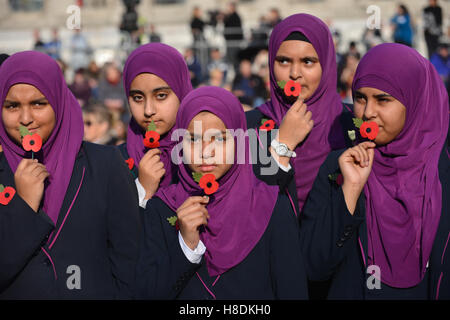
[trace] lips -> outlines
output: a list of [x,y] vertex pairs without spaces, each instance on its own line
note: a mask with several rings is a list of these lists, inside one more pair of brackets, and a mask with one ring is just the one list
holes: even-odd
[[217,169],[217,165],[202,165],[200,166],[199,167],[200,171],[203,172],[210,172],[214,170],[216,167]]

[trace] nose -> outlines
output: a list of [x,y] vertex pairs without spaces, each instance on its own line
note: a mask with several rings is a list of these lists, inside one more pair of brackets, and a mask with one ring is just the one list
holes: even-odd
[[300,64],[294,63],[293,63],[290,69],[290,77],[292,80],[296,80],[302,76],[300,68],[301,70]]
[[20,109],[20,124],[26,127],[30,125],[34,121],[32,113],[30,108],[26,106]]
[[202,159],[208,160],[210,158],[214,158],[215,156],[215,147],[214,138],[212,138],[208,140],[210,141],[203,141],[202,148],[203,146],[202,153]]
[[372,99],[369,99],[366,104],[365,108],[364,109],[364,118],[368,120],[370,120],[376,118],[377,114],[377,110],[376,103],[377,102]]
[[153,104],[150,100],[151,99],[147,99],[145,104],[144,111],[144,116],[147,118],[151,118],[155,113],[156,115],[156,109]]

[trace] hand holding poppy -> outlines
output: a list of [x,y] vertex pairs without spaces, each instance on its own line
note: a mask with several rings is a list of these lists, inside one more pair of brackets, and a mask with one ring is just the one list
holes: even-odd
[[160,156],[161,152],[159,149],[149,149],[140,161],[138,170],[139,172],[139,181],[146,191],[145,199],[150,199],[156,192],[159,186],[161,180],[165,173],[166,173],[163,162],[160,160]]
[[45,166],[37,161],[36,159],[22,159],[18,166],[14,175],[15,182],[17,194],[36,212],[38,211],[44,192],[44,181],[50,176]]
[[176,211],[178,219],[177,219],[180,232],[182,236],[184,241],[189,248],[193,250],[197,247],[200,239],[199,228],[203,225],[207,225],[208,221],[210,217],[207,208],[206,210],[206,205],[209,201],[209,197],[194,196],[188,198]]
[[278,139],[279,142],[284,143],[288,146],[290,150],[294,150],[300,143],[304,141],[307,136],[311,131],[314,125],[314,121],[312,119],[312,112],[307,110],[307,105],[301,99],[297,99],[297,100],[286,113],[279,128]]
[[343,178],[343,183],[342,187],[346,201],[347,207],[352,215],[355,209],[357,200],[365,185],[371,172],[374,158],[376,144],[373,142],[363,142],[352,148],[347,149],[339,158],[339,165]]

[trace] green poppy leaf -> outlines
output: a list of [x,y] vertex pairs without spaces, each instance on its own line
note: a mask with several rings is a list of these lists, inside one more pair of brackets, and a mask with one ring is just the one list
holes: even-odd
[[285,85],[286,85],[286,81],[282,80],[283,81],[277,81],[278,86],[282,89],[284,89]]
[[363,123],[363,120],[358,118],[353,118],[353,122],[355,126],[355,127],[360,128]]
[[147,131],[156,131],[156,126],[153,120],[152,120],[150,124],[148,126]]
[[24,126],[20,126],[19,129],[19,131],[22,137],[26,136],[27,135],[31,135],[31,134],[28,129]]
[[173,226],[175,226],[175,224],[177,220],[177,216],[174,216],[167,218],[167,221]]
[[202,173],[194,172],[192,172],[192,174],[194,181],[196,181],[198,184],[203,175]]
[[0,184],[0,192],[3,192],[5,188],[3,184]]
[[262,126],[266,121],[270,120],[266,118],[262,118],[261,123]]

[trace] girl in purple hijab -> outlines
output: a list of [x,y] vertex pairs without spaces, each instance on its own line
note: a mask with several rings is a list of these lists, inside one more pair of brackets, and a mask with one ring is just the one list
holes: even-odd
[[[183,57],[176,49],[161,43],[150,43],[142,46],[133,51],[125,63],[123,74],[123,81],[132,116],[127,133],[127,142],[119,147],[134,176],[139,194],[139,203],[144,208],[147,201],[157,190],[159,186],[168,186],[176,180],[175,167],[171,161],[171,151],[176,142],[171,139],[177,111],[181,101],[188,92],[192,90],[189,71]],[[144,145],[144,139],[148,131],[154,131],[159,140],[155,145]]]
[[[351,113],[346,111],[337,92],[337,73],[336,56],[332,36],[326,24],[316,17],[306,14],[295,14],[283,20],[274,27],[269,42],[270,100],[253,111],[246,113],[248,128],[258,128],[267,120],[275,122],[275,128],[279,129],[278,135],[270,136],[268,143],[271,154],[279,164],[281,169],[275,175],[266,177],[262,174],[256,172],[263,180],[271,184],[279,184],[284,191],[287,186],[290,192],[296,199],[297,210],[301,211],[320,167],[329,152],[350,145],[342,127],[351,122]],[[295,85],[298,90],[287,91],[285,86]]]
[[58,65],[51,57],[39,52],[27,51],[14,54],[5,61],[0,70],[0,96],[2,109],[0,124],[0,142],[4,151],[0,154],[0,226],[0,299],[99,299],[132,298],[134,286],[134,268],[138,254],[139,224],[139,213],[135,188],[118,151],[112,147],[108,148],[83,142],[83,123],[80,105],[68,88]]
[[[450,238],[450,163],[446,140],[448,129],[449,100],[444,84],[430,62],[413,49],[399,44],[382,44],[370,50],[362,59],[357,69],[353,83],[355,116],[368,123],[376,124],[379,129],[372,141],[362,142],[353,148],[331,153],[322,167],[304,210],[305,216],[302,226],[302,242],[308,257],[308,268],[316,270],[316,277],[333,279],[328,298],[383,299],[450,299],[450,256],[447,251]],[[329,179],[336,174],[342,174],[344,183],[335,183]]]
[[[144,213],[145,242],[138,267],[138,277],[140,281],[140,294],[141,298],[178,299],[307,299],[306,278],[298,240],[298,224],[287,196],[278,194],[278,186],[269,186],[255,177],[248,156],[249,146],[244,113],[238,99],[226,90],[216,87],[202,87],[191,92],[184,98],[177,115],[177,127],[186,131],[182,142],[183,163],[179,165],[179,183],[161,188],[149,202],[151,213]],[[196,182],[194,176],[201,176],[200,183]]]

